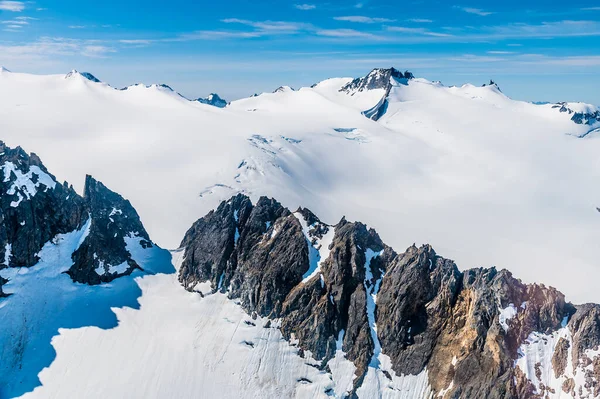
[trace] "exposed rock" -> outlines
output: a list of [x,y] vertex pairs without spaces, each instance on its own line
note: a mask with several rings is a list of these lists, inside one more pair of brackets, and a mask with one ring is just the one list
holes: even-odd
[[557,108],[562,113],[567,113],[571,115],[571,119],[574,123],[582,125],[588,125],[590,126],[600,122],[600,110],[591,111],[585,112],[576,112],[570,108],[569,109],[569,104],[565,102],[554,104],[552,108]]
[[570,347],[569,341],[562,337],[561,337],[558,342],[555,349],[554,354],[552,358],[552,362],[555,378],[559,378],[562,374],[563,375],[567,366],[568,360],[568,350]]
[[[301,208],[293,215],[274,200],[262,198],[254,207],[246,196],[238,195],[195,223],[182,243],[186,251],[179,278],[187,289],[209,280],[215,290],[220,288],[232,298],[238,298],[248,313],[278,320],[282,336],[298,345],[300,354],[306,356],[307,351],[321,361],[321,369],[330,372],[327,363],[334,355],[339,341],[345,355],[357,368],[350,396],[355,396],[370,367],[379,367],[377,347],[391,360],[392,370],[384,370],[393,382],[392,369],[395,375],[417,375],[427,370],[432,391],[447,398],[542,398],[554,396],[557,391],[591,393],[600,392],[600,356],[593,352],[600,344],[600,305],[572,306],[557,289],[539,284],[525,285],[506,270],[498,271],[494,268],[459,271],[454,262],[437,255],[431,246],[409,247],[405,253],[397,254],[383,243],[375,231],[358,222],[352,223],[342,219],[335,227],[324,224],[309,210]],[[570,340],[559,338],[551,354],[551,365],[537,361],[526,371],[515,365],[532,336],[543,342],[566,327],[571,331]],[[585,386],[578,385],[568,372],[570,360],[585,376]],[[326,255],[313,274],[305,277],[316,251]],[[560,384],[546,386],[548,367]],[[329,240],[331,245],[323,249],[320,242]],[[333,228],[333,239],[324,240],[330,233]]]
[[408,84],[406,83],[415,77],[411,72],[407,71],[403,73],[393,68],[386,69],[380,68],[375,68],[367,76],[355,79],[342,87],[339,91],[350,95],[354,95],[360,92],[371,90],[383,89],[384,93],[376,105],[369,109],[362,112],[366,117],[373,120],[377,120],[386,112],[388,104],[388,96],[393,85],[392,77],[396,83]]
[[367,75],[365,77],[357,78],[342,87],[339,91],[352,95],[357,92],[361,92],[367,90],[383,89],[387,91],[391,85],[390,79],[393,77],[399,79],[413,79],[414,75],[410,72],[407,71],[403,73],[394,68],[375,68]]
[[195,100],[201,103],[214,106],[219,108],[223,108],[227,106],[228,102],[220,97],[217,93],[212,93],[207,96],[208,97],[203,98],[199,98]]
[[[131,240],[130,244],[149,248],[152,244],[135,211],[129,202],[89,176],[86,177],[85,196],[81,198],[68,183],[59,184],[34,153],[28,154],[19,147],[12,149],[0,141],[0,165],[3,175],[0,181],[0,258],[2,262],[0,269],[8,267],[31,267],[39,261],[38,254],[43,246],[60,234],[65,234],[82,228],[89,223],[89,231],[85,239],[73,256],[73,265],[67,273],[77,282],[93,284],[110,281],[118,277],[129,274],[138,267],[127,249],[126,240]],[[5,295],[2,287],[8,280],[0,278],[0,296]]]
[[74,281],[90,284],[98,284],[111,281],[118,277],[131,274],[133,270],[141,268],[132,258],[127,248],[126,239],[132,239],[132,245],[139,245],[144,249],[152,246],[148,235],[143,226],[137,213],[128,200],[113,192],[92,177],[88,175],[85,182],[84,199],[91,218],[90,232],[73,256],[74,263],[67,273],[71,276]]
[[230,270],[230,275],[235,268],[234,263],[228,268],[228,263],[233,252],[235,244],[239,237],[240,227],[244,226],[252,210],[253,206],[248,198],[242,195],[238,195],[227,202],[222,202],[218,208],[196,222],[192,226],[186,233],[180,246],[186,250],[184,259],[179,272],[179,279],[187,290],[192,291],[198,283],[210,281],[215,290],[220,288],[221,277],[225,276],[226,269]]
[[37,255],[45,243],[59,234],[70,232],[82,226],[87,218],[84,201],[67,183],[59,184],[54,176],[50,174],[35,154],[28,154],[20,147],[12,149],[0,141],[0,166],[2,173],[0,184],[0,268],[30,266],[36,264],[38,260]]

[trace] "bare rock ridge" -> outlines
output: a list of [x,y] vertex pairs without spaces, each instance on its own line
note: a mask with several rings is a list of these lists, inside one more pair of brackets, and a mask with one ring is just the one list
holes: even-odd
[[395,84],[402,84],[406,85],[414,76],[411,72],[407,71],[403,73],[394,68],[374,68],[366,77],[357,78],[342,87],[339,91],[352,96],[363,91],[382,89],[384,93],[376,105],[367,110],[363,111],[363,115],[372,120],[378,120],[386,112],[388,104],[388,98],[390,91]]
[[579,124],[588,125],[590,126],[600,122],[600,110],[593,111],[587,112],[577,112],[569,108],[569,104],[563,102],[553,105],[553,108],[557,108],[561,112],[571,115],[571,119],[574,123]]
[[[593,304],[573,306],[556,289],[539,284],[524,284],[507,271],[493,268],[459,271],[454,262],[437,255],[431,246],[411,247],[400,255],[384,244],[376,232],[361,223],[342,220],[335,226],[324,224],[310,211],[302,208],[293,213],[274,200],[263,197],[254,205],[246,196],[240,194],[223,203],[191,226],[181,245],[185,252],[178,278],[186,290],[208,293],[219,291],[238,301],[249,314],[276,319],[285,339],[297,341],[301,357],[308,352],[321,362],[321,368],[326,371],[340,341],[345,355],[357,367],[354,388],[347,396],[354,397],[369,372],[378,368],[391,380],[399,376],[426,373],[434,396],[450,398],[546,398],[562,392],[577,399],[600,394],[600,306]],[[390,363],[380,362],[381,357],[389,357]]]
[[[120,276],[129,274],[138,266],[132,259],[126,248],[126,240],[135,241],[135,245],[147,247],[152,245],[147,233],[143,227],[137,214],[129,202],[110,190],[90,176],[86,176],[85,193],[82,198],[68,183],[59,184],[54,176],[48,172],[37,155],[27,153],[19,147],[13,149],[0,142],[0,166],[2,173],[0,180],[0,269],[11,267],[31,267],[39,261],[38,254],[44,245],[48,244],[58,235],[85,228],[89,230],[85,239],[73,256],[73,265],[68,272],[74,281],[90,284],[97,284],[110,281]],[[0,297],[3,293],[1,286],[7,282],[3,278],[0,282]]]
[[91,284],[97,284],[111,281],[118,277],[129,274],[140,267],[132,258],[126,247],[126,239],[135,239],[142,248],[147,248],[152,246],[150,239],[141,222],[137,213],[130,203],[118,194],[111,191],[88,174],[85,181],[84,198],[91,219],[90,232],[80,246],[73,254],[74,265],[70,269],[68,273],[74,281]]

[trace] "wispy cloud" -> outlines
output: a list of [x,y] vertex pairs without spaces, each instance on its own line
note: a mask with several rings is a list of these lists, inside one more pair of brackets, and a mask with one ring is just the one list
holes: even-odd
[[96,58],[103,58],[109,53],[113,53],[117,50],[109,46],[97,45],[84,45],[81,49],[81,54],[87,57]]
[[600,11],[600,7],[584,7],[586,8],[581,8],[582,11]]
[[515,52],[509,51],[503,51],[493,50],[491,51],[487,51],[487,54],[498,55],[504,55],[515,54]]
[[6,11],[19,12],[23,11],[25,8],[25,3],[18,1],[0,1],[0,10]]
[[138,45],[148,45],[154,42],[152,41],[154,40],[144,39],[123,39],[119,40],[119,43],[125,44]]
[[87,27],[83,25],[69,25],[68,28],[71,29],[84,29]]
[[386,28],[390,32],[398,32],[408,34],[412,34],[429,36],[436,37],[445,38],[453,36],[445,33],[434,32],[423,28],[405,27],[395,26],[391,26]]
[[430,19],[418,18],[411,18],[406,20],[407,22],[420,23],[431,23],[434,21]]
[[365,6],[365,2],[359,2],[354,5],[354,8],[361,9]]
[[29,22],[25,21],[27,20],[22,20],[17,19],[13,20],[9,20],[1,21],[2,24],[21,25],[29,25]]
[[316,5],[312,4],[296,4],[293,6],[297,9],[302,10],[312,10],[316,8]]
[[297,22],[273,21],[256,21],[234,18],[228,18],[220,21],[229,24],[239,24],[252,27],[263,33],[277,33],[282,34],[295,33],[309,28],[313,25]]
[[382,23],[393,22],[396,20],[385,18],[376,18],[364,16],[341,16],[339,17],[335,17],[332,19],[339,21],[343,21],[359,23],[365,23],[369,24],[376,23]]
[[329,37],[334,38],[360,38],[380,40],[383,37],[370,33],[356,30],[352,29],[322,29],[316,31],[315,34],[319,36]]
[[563,20],[562,21],[546,22],[539,24],[530,24],[518,23],[499,26],[485,27],[481,28],[481,34],[473,36],[476,38],[501,39],[551,38],[571,37],[600,36],[600,22],[596,21],[589,21]]
[[171,39],[162,39],[163,42],[169,42],[201,40],[206,40],[237,39],[244,39],[257,38],[265,35],[265,33],[256,31],[235,31],[213,30],[203,30],[199,31],[195,31],[190,33],[185,33]]
[[467,7],[455,6],[455,8],[457,8],[467,13],[482,16],[488,16],[493,14],[493,12],[487,11],[477,8]]
[[85,40],[57,37],[43,37],[38,40],[30,43],[14,45],[0,45],[0,53],[2,53],[4,58],[11,60],[35,60],[42,59],[53,56],[68,56],[81,55],[86,57],[101,58],[110,53],[116,52],[116,49],[111,46],[100,43],[94,40]]

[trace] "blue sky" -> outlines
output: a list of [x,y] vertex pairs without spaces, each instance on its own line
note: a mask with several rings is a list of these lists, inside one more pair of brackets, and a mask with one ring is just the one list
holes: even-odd
[[447,85],[467,83],[481,84],[492,78],[510,97],[531,101],[584,101],[600,105],[600,2],[586,0],[569,2],[541,0],[492,2],[456,1],[452,2],[371,0],[357,1],[208,1],[119,1],[87,2],[68,0],[0,1],[0,64],[14,71],[38,73],[65,73],[74,68],[91,72],[114,87],[136,83],[167,83],[186,96],[199,97],[214,91],[231,100],[258,92],[270,91],[281,85],[306,86],[328,77],[365,75],[372,67],[389,66],[411,70],[416,76],[441,81]]

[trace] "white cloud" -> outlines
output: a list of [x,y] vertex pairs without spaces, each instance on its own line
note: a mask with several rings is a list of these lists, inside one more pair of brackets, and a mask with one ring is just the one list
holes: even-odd
[[71,56],[80,55],[88,57],[100,58],[117,50],[109,46],[103,45],[94,40],[84,40],[56,37],[43,37],[38,40],[33,42],[14,45],[0,45],[0,52],[6,60],[38,60],[45,59],[56,56]]
[[22,25],[27,25],[30,23],[28,22],[23,20],[19,20],[15,19],[16,20],[9,20],[1,21],[2,24]]
[[581,8],[582,11],[600,11],[600,7],[584,7],[586,8]]
[[453,35],[443,33],[433,32],[423,28],[404,27],[392,26],[386,29],[391,32],[396,32],[410,34],[422,35],[427,36],[445,38],[450,37]]
[[152,43],[153,41],[154,40],[142,39],[121,39],[123,40],[119,40],[119,43],[125,44],[138,45],[148,45]]
[[287,34],[296,33],[302,30],[311,29],[312,25],[304,23],[279,21],[256,21],[234,18],[227,18],[220,21],[229,24],[240,24],[252,27],[258,30],[258,32],[248,32],[251,33],[258,33],[262,35],[267,34]]
[[182,34],[175,38],[171,39],[163,39],[162,42],[177,42],[181,41],[202,40],[209,40],[232,39],[238,38],[243,39],[248,39],[260,37],[265,35],[265,33],[256,31],[249,32],[245,31],[222,31],[217,30],[215,31],[197,31],[189,33]]
[[456,6],[456,8],[457,8],[467,13],[473,14],[481,16],[488,16],[493,14],[493,12],[485,11],[479,8],[465,7]]
[[6,11],[19,12],[23,11],[25,9],[25,5],[23,2],[17,1],[0,1],[0,10]]
[[297,9],[302,10],[312,10],[316,8],[317,7],[313,4],[296,4],[293,6]]
[[499,51],[493,50],[491,51],[487,51],[487,54],[498,55],[504,55],[515,54],[515,52],[509,51]]
[[83,29],[87,27],[83,25],[82,25],[69,25],[68,28],[71,29]]
[[379,40],[383,38],[374,34],[360,31],[352,29],[323,29],[315,31],[316,35],[321,36],[337,38],[365,38]]
[[407,22],[420,23],[431,23],[434,21],[430,19],[416,18],[406,19]]
[[113,53],[117,51],[114,48],[106,46],[98,45],[87,45],[82,47],[81,54],[87,57],[97,58],[101,58],[105,57],[109,53]]
[[375,18],[363,16],[342,16],[340,17],[334,17],[334,20],[351,22],[360,23],[383,23],[396,21],[392,19],[382,18]]

